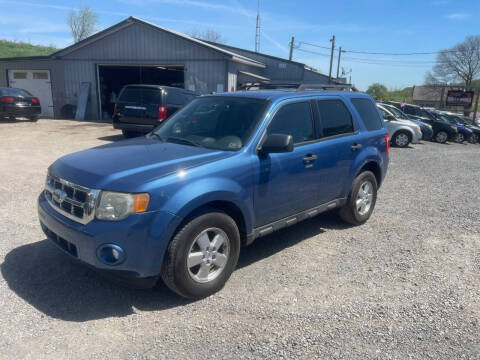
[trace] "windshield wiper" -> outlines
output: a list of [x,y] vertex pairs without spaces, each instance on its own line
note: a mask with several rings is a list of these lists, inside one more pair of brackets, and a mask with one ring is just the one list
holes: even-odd
[[[201,146],[197,143],[190,140],[184,138],[174,137],[166,137],[168,138],[164,138],[163,141],[169,142],[182,144],[194,146],[199,147]],[[156,136],[160,137],[159,135]]]

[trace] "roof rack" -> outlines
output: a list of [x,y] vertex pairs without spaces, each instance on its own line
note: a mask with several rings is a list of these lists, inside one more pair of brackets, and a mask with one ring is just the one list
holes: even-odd
[[358,91],[353,85],[349,84],[302,84],[297,88],[297,92],[310,91],[316,91],[320,90],[327,91]]

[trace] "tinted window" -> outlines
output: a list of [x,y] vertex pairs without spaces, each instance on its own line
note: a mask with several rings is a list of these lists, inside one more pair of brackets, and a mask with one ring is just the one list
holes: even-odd
[[378,130],[382,128],[382,124],[381,119],[377,110],[374,104],[369,99],[363,98],[359,98],[355,99],[350,99],[363,121],[368,131]]
[[8,89],[3,89],[2,91],[2,95],[16,96],[23,97],[31,97],[32,95],[27,91],[22,89],[14,88],[10,88]]
[[415,115],[416,115],[416,112],[414,107],[409,106],[405,106],[404,111],[406,114]]
[[323,137],[333,136],[353,132],[354,128],[351,115],[349,111],[341,100],[320,100],[322,101],[317,101],[321,122],[322,123]]
[[126,87],[120,96],[119,101],[124,102],[133,102],[139,104],[161,104],[161,90],[152,88],[132,87]]
[[284,105],[276,114],[268,129],[268,134],[283,134],[292,135],[294,143],[295,144],[315,139],[311,112],[310,103],[306,102],[299,102],[301,103],[296,103]]
[[186,101],[184,97],[181,93],[180,91],[171,90],[167,90],[167,104],[182,105],[186,103]]

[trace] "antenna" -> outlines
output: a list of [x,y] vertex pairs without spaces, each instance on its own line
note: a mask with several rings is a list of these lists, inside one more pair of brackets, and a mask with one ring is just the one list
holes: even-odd
[[257,7],[256,27],[255,44],[255,52],[259,52],[260,40],[260,0],[258,0]]

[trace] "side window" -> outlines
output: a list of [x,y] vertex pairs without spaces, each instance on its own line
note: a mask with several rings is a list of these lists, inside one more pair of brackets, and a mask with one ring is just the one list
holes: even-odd
[[406,106],[404,110],[404,111],[406,114],[415,115],[415,113],[414,108],[410,107],[411,106]]
[[352,98],[351,100],[354,106],[362,119],[364,124],[368,131],[372,131],[377,130],[382,128],[382,122],[378,112],[376,109],[374,104],[369,99],[365,98]]
[[172,90],[168,90],[167,97],[167,105],[170,104],[177,105],[181,105],[185,104],[185,100],[183,95],[178,91]]
[[354,132],[354,128],[351,114],[344,104],[341,100],[319,100],[317,103],[322,125],[323,137],[329,137]]
[[308,102],[299,102],[285,105],[278,111],[268,128],[268,134],[283,134],[292,135],[294,144],[296,144],[316,139],[315,138],[310,103]]

